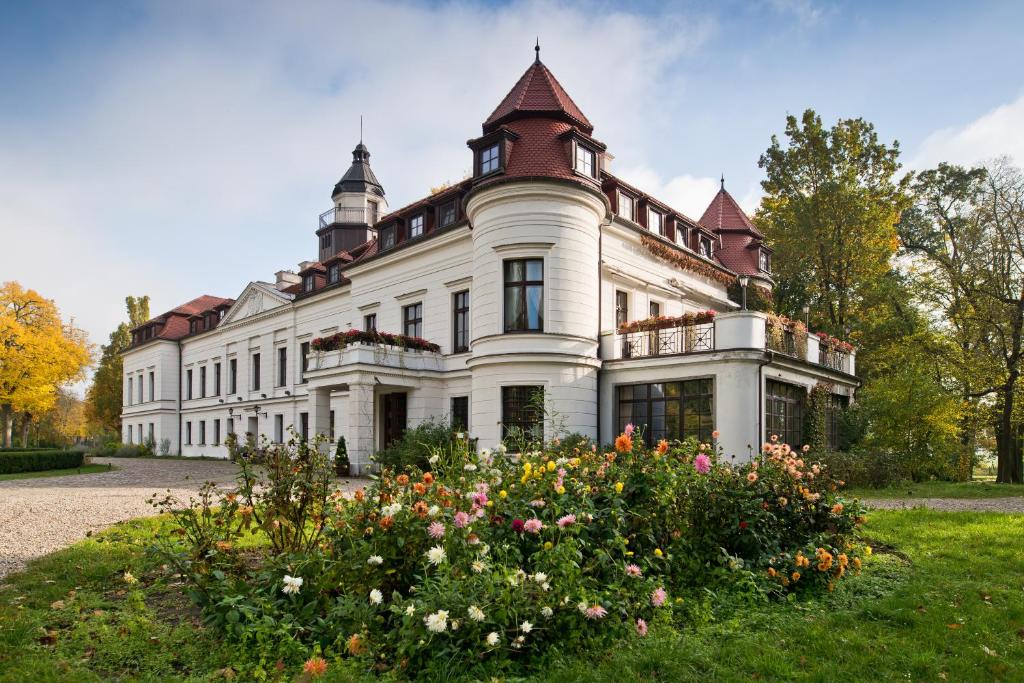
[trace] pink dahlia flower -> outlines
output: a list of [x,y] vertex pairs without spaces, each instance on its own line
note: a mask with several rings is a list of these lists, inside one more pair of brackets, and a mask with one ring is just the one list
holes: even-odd
[[634,433],[635,427],[632,423],[628,423],[624,428],[624,432],[626,435],[631,437]]
[[607,611],[602,605],[592,605],[585,610],[584,615],[589,619],[601,619],[607,615]]
[[429,525],[427,530],[428,534],[431,538],[438,539],[445,535],[445,527],[443,523],[435,521]]
[[524,528],[526,532],[533,534],[538,534],[543,527],[543,523],[539,519],[535,518],[531,518],[524,523]]
[[636,627],[637,633],[641,636],[646,636],[648,631],[648,626],[646,621],[642,618],[638,618],[636,622]]
[[562,528],[570,526],[576,523],[577,520],[575,514],[568,514],[563,516],[557,520],[557,525]]
[[667,599],[667,593],[661,586],[651,593],[651,604],[655,607],[659,607],[663,605]]
[[628,576],[639,578],[642,577],[642,571],[640,567],[634,563],[626,564],[625,571]]
[[470,519],[468,514],[463,511],[458,511],[454,516],[454,525],[458,528],[464,528],[468,524]]
[[711,468],[711,462],[709,457],[702,453],[697,455],[694,461],[694,467],[697,472],[701,474],[705,474],[709,472]]

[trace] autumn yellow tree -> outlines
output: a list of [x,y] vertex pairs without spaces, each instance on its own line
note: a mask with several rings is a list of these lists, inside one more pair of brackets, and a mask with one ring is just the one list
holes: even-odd
[[59,388],[82,377],[91,360],[91,348],[83,331],[63,321],[55,303],[31,289],[25,289],[15,282],[6,282],[0,289],[0,423],[3,446],[10,447],[13,417],[20,412],[26,425],[33,416],[48,411],[56,401]]

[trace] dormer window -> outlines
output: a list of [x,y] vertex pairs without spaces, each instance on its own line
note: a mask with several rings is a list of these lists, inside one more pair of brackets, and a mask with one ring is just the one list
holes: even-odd
[[500,145],[496,143],[483,149],[479,152],[480,158],[479,167],[480,171],[479,175],[485,175],[499,170],[500,166]]
[[596,177],[596,156],[594,151],[581,144],[576,144],[575,163],[575,168],[576,172],[591,178]]
[[712,243],[711,239],[704,236],[701,236],[699,240],[699,254],[708,259],[712,259]]
[[635,222],[636,218],[635,211],[635,201],[631,196],[618,192],[618,215],[623,218]]
[[769,253],[764,249],[759,249],[759,271],[766,273],[771,273],[771,258]]
[[648,230],[659,235],[664,235],[664,215],[656,210],[648,208]]
[[438,223],[439,227],[445,227],[454,223],[457,217],[457,210],[455,201],[450,201],[440,207],[438,214]]
[[331,284],[337,283],[340,279],[340,264],[332,264],[328,270],[328,282]]
[[420,214],[411,218],[409,224],[409,238],[412,239],[420,237],[423,235],[424,223],[424,218],[423,214]]
[[218,315],[219,315],[219,319],[223,319],[226,313],[226,309],[222,308],[221,310],[220,308]]
[[675,223],[675,240],[678,246],[688,247],[688,230],[685,224],[678,220]]
[[380,247],[381,251],[390,249],[395,246],[395,227],[393,224],[380,229]]
[[314,275],[305,275],[303,278],[303,292],[312,292],[314,288]]
[[190,334],[195,334],[198,330],[198,321],[196,320],[191,320],[190,323]]

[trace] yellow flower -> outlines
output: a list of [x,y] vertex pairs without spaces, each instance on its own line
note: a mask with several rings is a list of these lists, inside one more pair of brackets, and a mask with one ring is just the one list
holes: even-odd
[[654,553],[654,555],[658,557],[662,557],[663,553],[661,549],[659,548],[655,548]]
[[872,553],[872,547],[865,544],[864,553],[866,556],[870,556]]
[[623,482],[619,481],[621,482],[616,482],[615,487],[615,489],[617,493],[621,493],[624,487],[624,486]]
[[628,557],[630,557],[634,556],[634,552],[632,551],[628,551],[624,554]]
[[777,573],[775,569],[772,567],[767,568],[767,573],[769,577],[775,577]]
[[564,486],[559,486],[556,491],[557,491],[558,494],[565,494],[565,490],[566,491]]
[[623,543],[626,545],[628,545],[630,541],[629,540],[628,538],[623,538]]
[[791,575],[791,579],[794,583],[798,581],[799,580],[801,576],[800,572],[796,571],[793,571]]
[[493,500],[488,500],[485,504],[487,508],[493,507]]
[[499,498],[503,499],[507,498],[507,491],[503,489],[499,491]]
[[530,462],[526,462],[523,466],[524,473],[530,474],[528,473],[530,473],[532,469],[532,465]]
[[547,470],[550,472],[554,471],[556,467],[555,462],[549,460],[547,463]]
[[549,550],[553,547],[553,543],[550,541],[546,541],[543,546],[545,550]]

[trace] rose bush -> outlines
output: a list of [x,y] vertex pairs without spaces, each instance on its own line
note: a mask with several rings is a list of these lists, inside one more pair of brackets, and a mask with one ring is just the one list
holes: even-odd
[[553,647],[563,651],[647,634],[648,625],[694,619],[708,591],[741,586],[760,595],[829,587],[859,566],[864,549],[856,540],[861,507],[838,496],[838,483],[806,453],[768,442],[754,461],[736,463],[709,444],[661,442],[649,449],[630,427],[609,449],[584,441],[554,442],[539,451],[516,455],[499,450],[472,453],[461,442],[433,454],[431,472],[386,470],[367,488],[345,496],[329,485],[330,464],[316,444],[298,440],[262,449],[263,464],[241,460],[243,471],[237,490],[217,494],[210,488],[188,506],[169,498],[161,503],[172,516],[157,551],[184,577],[209,620],[260,656],[263,673],[279,660],[289,665],[352,658],[371,669],[409,675],[445,670],[514,671],[527,669]]

